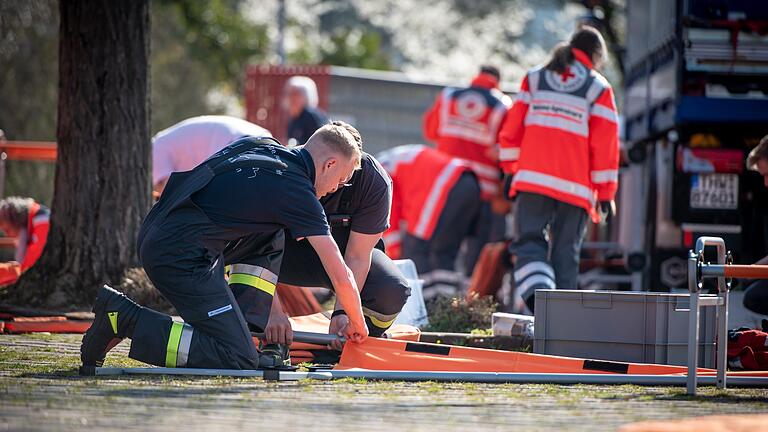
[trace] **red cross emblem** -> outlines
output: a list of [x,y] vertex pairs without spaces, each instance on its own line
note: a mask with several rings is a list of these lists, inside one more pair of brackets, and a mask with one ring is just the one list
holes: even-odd
[[566,70],[561,74],[562,78],[562,80],[565,84],[570,78],[574,78],[576,75],[571,72],[571,70],[570,66],[566,68]]

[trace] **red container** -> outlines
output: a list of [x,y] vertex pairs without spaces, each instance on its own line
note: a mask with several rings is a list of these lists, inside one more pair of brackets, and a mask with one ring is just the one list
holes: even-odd
[[286,82],[290,77],[298,75],[308,76],[314,80],[317,86],[319,105],[320,109],[327,112],[329,106],[330,66],[316,66],[294,65],[287,66],[275,65],[254,65],[247,67],[245,81],[245,95],[246,119],[267,129],[281,142],[286,142],[288,116],[281,104],[284,86]]

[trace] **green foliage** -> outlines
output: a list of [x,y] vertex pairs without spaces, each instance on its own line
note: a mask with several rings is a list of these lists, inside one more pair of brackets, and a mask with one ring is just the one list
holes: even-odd
[[391,66],[388,56],[382,51],[382,37],[379,32],[372,30],[360,30],[338,29],[330,35],[329,43],[320,46],[320,63],[324,64],[383,70],[390,70]]
[[[184,42],[188,44],[189,54],[202,65],[204,65],[209,76],[214,82],[224,82],[238,88],[246,65],[250,62],[262,60],[270,47],[265,26],[258,26],[248,22],[239,9],[241,0],[210,0],[206,1],[188,0],[160,0],[160,4],[167,7],[168,12],[179,14],[184,34]],[[156,21],[153,23],[155,28],[164,24]]]
[[57,84],[58,68],[57,58],[58,48],[58,2],[54,0],[11,0],[0,2],[0,66],[0,122],[0,126],[10,140],[54,140],[56,131]]
[[455,332],[459,333],[480,332],[488,332],[480,329],[488,329],[491,325],[491,316],[497,309],[498,305],[492,297],[486,297],[469,300],[462,298],[439,297],[429,302],[427,306],[429,314],[429,325],[423,330],[433,332]]
[[191,0],[160,0],[152,3],[152,51],[151,55],[152,101],[152,133],[156,132],[186,118],[198,115],[224,113],[227,107],[217,105],[210,100],[211,92],[217,92],[232,100],[242,100],[242,85],[245,68],[248,64],[261,62],[270,48],[265,27],[249,23],[238,10],[242,0],[215,0],[202,2]]
[[[58,47],[58,6],[55,0],[13,0],[0,2],[0,72],[0,125],[9,140],[31,140],[54,141],[56,134],[58,65],[56,60]],[[27,195],[45,204],[51,204],[53,192],[54,164],[17,161],[8,161],[6,165],[5,182],[3,195]]]

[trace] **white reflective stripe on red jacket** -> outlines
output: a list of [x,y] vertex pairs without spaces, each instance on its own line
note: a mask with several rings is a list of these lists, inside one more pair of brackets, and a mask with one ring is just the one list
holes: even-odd
[[525,91],[521,91],[515,96],[515,100],[527,104],[529,104],[531,100],[531,95],[529,92]]
[[584,199],[594,206],[594,193],[592,189],[584,185],[547,174],[528,170],[520,170],[515,175],[513,179],[513,188],[517,182],[523,182],[544,187],[566,194],[572,195]]
[[499,152],[499,157],[500,161],[518,161],[520,154],[520,148],[517,147],[513,148],[501,148]]
[[483,194],[494,195],[498,193],[499,189],[500,170],[494,166],[485,164],[475,161],[467,160],[463,160],[477,176],[480,184],[481,190]]
[[591,171],[591,179],[592,183],[599,183],[618,182],[618,170],[612,169],[606,170],[599,170]]
[[546,114],[534,112],[531,108],[525,119],[524,123],[526,126],[535,125],[564,131],[585,138],[589,136],[589,129],[587,124],[583,123],[578,123],[554,114]]
[[425,238],[431,223],[434,219],[440,217],[436,210],[442,195],[446,193],[445,189],[457,171],[466,169],[466,166],[459,160],[455,159],[445,166],[436,179],[424,204],[423,210],[414,230],[414,234],[420,238]]
[[481,145],[491,146],[496,144],[497,132],[508,106],[501,103],[495,106],[490,114],[487,122],[485,122],[473,119],[460,117],[451,113],[453,98],[453,94],[457,89],[448,88],[443,90],[438,131],[442,136],[451,137],[469,140]]
[[618,114],[609,108],[602,105],[594,104],[591,109],[590,115],[600,117],[611,122],[618,123]]

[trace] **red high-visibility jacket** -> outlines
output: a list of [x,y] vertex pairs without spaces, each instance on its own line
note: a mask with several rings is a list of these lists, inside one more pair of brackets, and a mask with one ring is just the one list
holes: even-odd
[[25,243],[17,246],[18,248],[26,248],[21,262],[0,263],[0,285],[5,285],[13,283],[17,280],[22,273],[32,267],[41,255],[46,244],[49,228],[49,223],[50,211],[46,208],[37,203],[33,203],[29,211],[27,227],[25,235],[22,239]]
[[541,194],[585,209],[596,223],[599,219],[594,202],[614,200],[618,185],[619,141],[618,136],[618,116],[611,85],[593,67],[589,57],[582,51],[573,49],[575,60],[563,75],[540,67],[530,70],[523,81],[517,98],[506,118],[499,134],[501,150],[498,158],[505,173],[514,175],[510,195],[521,191]]
[[445,205],[447,197],[462,173],[471,170],[466,162],[457,158],[452,158],[433,148],[421,145],[404,145],[385,151],[377,155],[377,159],[392,178],[393,188],[393,198],[390,219],[390,227],[383,236],[388,256],[395,258],[399,257],[400,237],[402,228],[406,230],[409,234],[424,240],[430,239]]
[[465,159],[479,179],[483,200],[489,200],[499,191],[501,174],[499,169],[497,156],[498,132],[511,102],[510,98],[498,90],[498,79],[488,74],[481,73],[473,79],[470,87],[461,89],[457,88],[447,88],[442,91],[429,111],[425,114],[423,126],[425,137],[436,143],[437,149],[453,157]]

